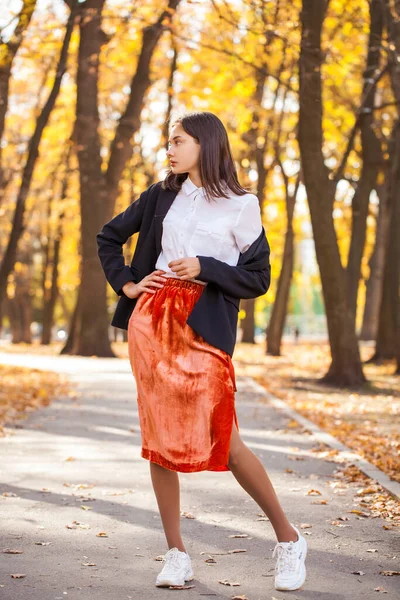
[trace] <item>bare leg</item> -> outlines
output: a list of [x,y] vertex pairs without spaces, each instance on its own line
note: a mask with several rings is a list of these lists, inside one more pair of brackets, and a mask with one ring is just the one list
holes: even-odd
[[238,430],[233,422],[229,461],[228,465],[234,476],[240,484],[258,504],[268,517],[275,531],[278,542],[297,541],[297,535],[286,516],[279,502],[278,498],[270,480],[263,465],[259,459],[244,443],[241,439]]
[[180,496],[179,477],[177,472],[170,470],[150,461],[150,469],[152,482],[158,505],[163,526],[169,548],[176,547],[181,551],[187,552],[181,538],[180,527]]

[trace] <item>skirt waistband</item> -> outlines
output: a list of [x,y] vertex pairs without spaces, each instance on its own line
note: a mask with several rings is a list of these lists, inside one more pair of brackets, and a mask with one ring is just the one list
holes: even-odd
[[204,289],[202,288],[206,286],[205,285],[194,281],[188,280],[183,280],[178,278],[172,277],[165,277],[165,281],[164,285],[181,287],[185,288],[194,289]]

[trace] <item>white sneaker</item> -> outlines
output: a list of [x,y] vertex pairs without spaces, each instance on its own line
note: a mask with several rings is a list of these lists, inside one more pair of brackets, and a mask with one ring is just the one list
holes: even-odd
[[277,562],[275,568],[275,589],[280,590],[295,590],[301,587],[305,581],[306,575],[305,559],[307,554],[307,543],[305,539],[300,533],[298,529],[291,523],[298,536],[297,542],[278,542],[275,547],[273,553],[273,557],[278,554]]
[[177,548],[173,547],[165,554],[164,558],[165,564],[162,570],[157,577],[155,585],[160,587],[175,586],[183,586],[186,581],[190,581],[194,579],[190,556],[185,552],[181,551]]

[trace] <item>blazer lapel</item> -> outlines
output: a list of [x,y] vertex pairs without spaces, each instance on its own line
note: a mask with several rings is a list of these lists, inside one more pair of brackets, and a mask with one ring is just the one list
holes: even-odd
[[162,227],[162,222],[173,202],[178,193],[179,192],[167,189],[164,190],[162,188],[158,197],[155,209],[154,217],[155,225],[155,236],[156,254],[158,257],[161,251]]

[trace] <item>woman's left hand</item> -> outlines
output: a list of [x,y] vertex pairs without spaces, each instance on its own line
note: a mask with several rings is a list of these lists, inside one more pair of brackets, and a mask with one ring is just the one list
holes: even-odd
[[196,278],[196,276],[200,274],[201,268],[199,259],[196,257],[184,257],[184,258],[171,261],[168,263],[168,267],[182,279],[187,279]]

